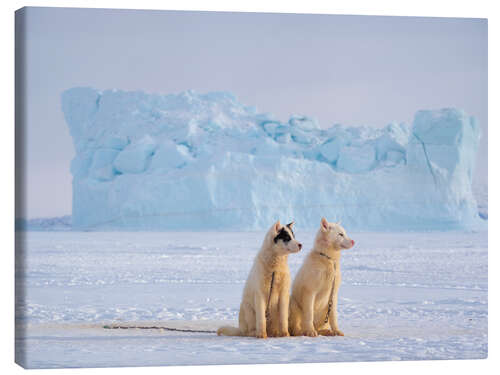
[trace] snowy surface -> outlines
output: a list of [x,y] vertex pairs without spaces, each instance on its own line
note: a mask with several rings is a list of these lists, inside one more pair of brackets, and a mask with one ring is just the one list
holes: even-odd
[[[33,368],[225,364],[483,358],[487,357],[487,232],[350,233],[357,246],[343,254],[342,261],[343,283],[340,290],[339,307],[339,323],[346,336],[309,338],[297,337],[262,340],[236,337],[218,337],[214,334],[173,332],[141,329],[113,330],[101,328],[106,324],[116,323],[134,325],[160,324],[164,326],[214,330],[221,324],[236,324],[243,284],[263,237],[263,232],[152,233],[138,232],[18,232],[17,299],[17,361],[26,367]],[[312,245],[313,233],[297,227],[296,235],[304,244],[306,250],[288,258],[293,276]]]
[[470,229],[482,226],[471,185],[480,133],[478,123],[461,109],[417,110],[412,124],[392,123],[381,129],[335,125],[323,128],[311,117],[294,115],[286,122],[279,121],[272,116],[242,104],[231,93],[219,92],[201,94],[191,91],[163,96],[143,93],[112,90],[100,91],[90,88],[72,88],[62,94],[62,108],[73,139],[76,153],[71,166],[73,177],[73,228],[84,230],[134,229],[157,230],[263,230],[280,215],[294,218],[298,224],[312,229],[322,216],[342,221],[348,228],[360,230],[385,230]]

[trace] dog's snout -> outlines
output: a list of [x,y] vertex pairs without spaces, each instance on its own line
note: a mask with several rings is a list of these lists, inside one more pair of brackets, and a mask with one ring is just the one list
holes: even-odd
[[298,243],[299,250],[302,249],[302,244],[300,243]]
[[352,244],[353,247],[355,243],[355,241],[353,240],[351,240]]

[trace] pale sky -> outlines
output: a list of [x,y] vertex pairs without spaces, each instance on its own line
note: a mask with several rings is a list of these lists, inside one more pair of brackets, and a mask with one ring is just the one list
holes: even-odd
[[335,123],[381,127],[392,121],[411,123],[416,110],[458,107],[477,118],[483,131],[475,177],[478,182],[487,184],[487,19],[311,15],[243,13],[146,11],[51,8],[28,8],[26,12],[27,111],[26,160],[27,218],[71,215],[72,178],[69,169],[75,150],[61,111],[60,96],[64,90],[77,86],[91,86],[101,90],[113,88],[169,94],[191,89],[199,91],[232,91],[242,103],[274,114],[283,122],[292,114],[303,114],[317,118],[323,128]]

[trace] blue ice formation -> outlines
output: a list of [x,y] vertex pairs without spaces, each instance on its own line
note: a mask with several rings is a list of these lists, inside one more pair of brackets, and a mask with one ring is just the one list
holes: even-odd
[[169,95],[160,95],[112,90],[100,91],[90,88],[72,88],[62,94],[62,108],[74,142],[76,153],[71,165],[73,177],[73,228],[84,230],[248,230],[265,229],[278,218],[284,221],[294,219],[301,228],[316,228],[322,216],[342,222],[349,230],[431,230],[474,228],[481,224],[471,186],[475,157],[481,132],[474,119],[459,109],[423,110],[416,113],[412,126],[393,123],[381,129],[335,125],[327,129],[321,128],[315,120],[304,116],[292,116],[288,122],[280,122],[270,115],[239,103],[232,94],[223,92],[202,94],[191,91]]

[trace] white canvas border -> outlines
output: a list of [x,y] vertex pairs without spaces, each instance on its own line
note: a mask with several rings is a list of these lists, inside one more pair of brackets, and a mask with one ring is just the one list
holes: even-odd
[[[92,7],[105,8],[251,11],[258,12],[315,13],[416,16],[488,18],[489,44],[489,124],[489,138],[495,140],[497,132],[495,125],[499,123],[498,108],[498,68],[500,64],[498,53],[498,33],[500,18],[494,2],[480,1],[431,1],[407,2],[383,0],[373,1],[299,1],[247,0],[238,2],[218,0],[208,2],[191,0],[163,1],[142,0],[64,1],[8,1],[3,2],[0,22],[3,51],[1,62],[3,88],[1,96],[3,105],[0,156],[4,173],[1,198],[2,211],[0,224],[3,249],[2,274],[2,285],[4,333],[2,337],[2,354],[1,369],[8,373],[19,373],[23,370],[14,363],[14,195],[14,11],[23,6]],[[498,279],[494,267],[498,262],[498,256],[494,251],[499,240],[493,234],[489,239],[489,269],[493,269],[489,279],[489,359],[484,360],[398,362],[346,363],[318,364],[268,365],[138,368],[57,370],[58,374],[72,373],[112,374],[159,373],[194,374],[202,371],[207,374],[229,374],[238,373],[287,371],[300,372],[368,372],[372,374],[429,373],[490,373],[499,363],[498,339],[493,333],[498,331],[498,300],[495,296]],[[494,172],[489,175],[489,191],[494,193],[489,197],[490,213],[489,227],[494,228],[497,200],[494,195],[497,190],[498,178]],[[499,150],[489,147],[489,163],[494,166]],[[37,370],[46,373],[57,372],[52,370]]]

